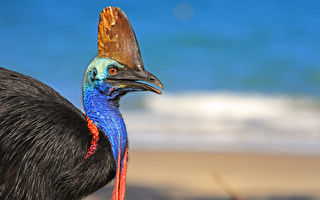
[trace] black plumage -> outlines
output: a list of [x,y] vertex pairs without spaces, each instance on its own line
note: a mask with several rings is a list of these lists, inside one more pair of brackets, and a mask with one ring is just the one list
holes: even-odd
[[83,159],[90,145],[92,137],[84,114],[50,87],[30,77],[2,68],[0,68],[0,200],[7,200],[20,199],[31,200],[71,200],[80,199],[107,184],[115,175],[116,170],[115,161],[112,154],[111,145],[105,134],[101,134],[96,152],[87,159]]

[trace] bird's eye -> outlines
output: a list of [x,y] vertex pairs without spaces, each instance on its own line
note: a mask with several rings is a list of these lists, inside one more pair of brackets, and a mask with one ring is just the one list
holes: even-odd
[[112,76],[116,75],[118,71],[118,68],[114,66],[110,66],[108,69],[108,74]]

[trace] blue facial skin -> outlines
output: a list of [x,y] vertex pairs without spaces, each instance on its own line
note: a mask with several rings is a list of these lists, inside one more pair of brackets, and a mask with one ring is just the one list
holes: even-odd
[[[106,80],[107,76],[112,76],[108,72],[108,68],[111,66],[115,66],[120,69],[126,67],[113,60],[106,58],[102,58],[96,57],[89,65],[85,73],[83,84],[83,100],[85,111],[87,115],[94,123],[94,124],[106,134],[111,144],[113,153],[117,165],[119,147],[120,145],[120,137],[121,139],[121,167],[122,165],[123,158],[127,144],[127,133],[125,124],[121,114],[119,110],[119,98],[124,92],[129,90],[120,85],[116,86],[111,86]],[[111,90],[112,87],[115,90]]]

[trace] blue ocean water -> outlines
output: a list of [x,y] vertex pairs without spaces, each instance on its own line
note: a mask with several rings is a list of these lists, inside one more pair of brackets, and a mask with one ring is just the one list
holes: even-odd
[[80,105],[82,75],[87,65],[96,53],[96,42],[98,15],[101,9],[109,5],[121,7],[128,15],[135,29],[141,49],[146,68],[157,75],[164,83],[167,91],[209,91],[218,90],[241,91],[250,91],[264,93],[277,93],[320,96],[320,2],[315,0],[298,1],[286,0],[256,1],[252,0],[238,1],[191,0],[187,1],[173,0],[134,1],[124,0],[101,1],[69,0],[64,1],[44,0],[0,0],[0,65],[32,76],[51,85],[73,101]]

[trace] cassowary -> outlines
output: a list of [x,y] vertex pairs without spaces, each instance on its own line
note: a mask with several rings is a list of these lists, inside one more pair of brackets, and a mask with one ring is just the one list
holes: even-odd
[[152,74],[144,70],[144,67],[134,32],[128,19],[120,8],[107,7],[100,14],[98,33],[98,55],[89,65],[84,75],[83,84],[83,100],[85,115],[58,93],[48,86],[30,77],[2,68],[0,70],[0,200],[74,200],[82,198],[104,186],[116,177],[112,199],[124,199],[128,151],[128,140],[125,124],[119,110],[119,98],[129,92],[136,91],[151,91],[161,94],[160,90],[150,86],[146,82],[156,85],[163,89],[161,82]]

